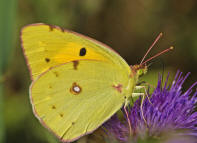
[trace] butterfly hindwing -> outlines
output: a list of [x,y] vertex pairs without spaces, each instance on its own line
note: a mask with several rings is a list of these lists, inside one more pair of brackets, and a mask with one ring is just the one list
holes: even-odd
[[[129,74],[117,67],[111,64],[99,61],[91,60],[78,60],[78,61],[66,63],[52,68],[47,71],[39,76],[37,80],[32,83],[30,92],[31,100],[34,112],[39,120],[57,136],[61,139],[65,141],[72,141],[78,138],[83,135],[87,134],[93,131],[113,115],[116,111],[120,109],[124,102],[125,86],[129,85],[128,84],[128,78]],[[120,89],[114,88],[120,86]]]

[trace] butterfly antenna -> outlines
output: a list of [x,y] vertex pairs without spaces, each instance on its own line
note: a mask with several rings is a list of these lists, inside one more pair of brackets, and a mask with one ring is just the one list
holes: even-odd
[[166,49],[159,53],[158,53],[145,61],[139,65],[144,65],[145,64],[151,60],[165,53],[174,49],[174,47],[172,45],[170,48]]
[[161,37],[162,37],[163,33],[160,33],[156,38],[155,40],[149,48],[144,56],[141,61],[140,64],[141,65],[148,54],[158,41]]

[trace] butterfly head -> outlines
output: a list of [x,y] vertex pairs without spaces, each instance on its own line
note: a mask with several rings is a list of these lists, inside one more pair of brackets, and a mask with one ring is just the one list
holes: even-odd
[[147,69],[147,65],[141,64],[137,65],[135,65],[131,67],[132,75],[136,75],[135,76],[139,77],[147,73],[148,67]]

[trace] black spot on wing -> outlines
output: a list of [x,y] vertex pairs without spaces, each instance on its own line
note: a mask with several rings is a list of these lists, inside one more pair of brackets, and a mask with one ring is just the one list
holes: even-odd
[[80,49],[79,56],[85,56],[87,51],[86,52],[86,48],[84,47]]

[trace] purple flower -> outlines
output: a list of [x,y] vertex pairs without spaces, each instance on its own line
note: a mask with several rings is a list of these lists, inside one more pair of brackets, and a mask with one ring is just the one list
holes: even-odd
[[[125,121],[121,122],[116,115],[112,117],[109,121],[104,124],[104,126],[111,135],[112,135],[119,141],[125,142],[131,139],[135,141],[152,137],[157,138],[167,137],[171,139],[164,143],[176,143],[175,139],[176,140],[178,136],[180,141],[181,137],[186,137],[182,139],[187,139],[188,137],[187,143],[192,143],[197,142],[197,112],[195,112],[195,106],[197,102],[197,91],[192,92],[192,90],[197,83],[196,81],[186,92],[182,92],[182,86],[184,82],[190,73],[183,77],[181,72],[177,72],[174,80],[172,83],[171,87],[167,85],[168,77],[167,78],[164,87],[162,87],[162,83],[160,78],[157,86],[153,93],[149,96],[150,102],[147,97],[143,103],[143,109],[140,108],[141,102],[141,98],[139,98],[129,110],[129,118],[132,128],[132,136],[129,136],[129,130],[127,120],[126,118]],[[144,115],[145,120],[144,120],[142,115]]]

